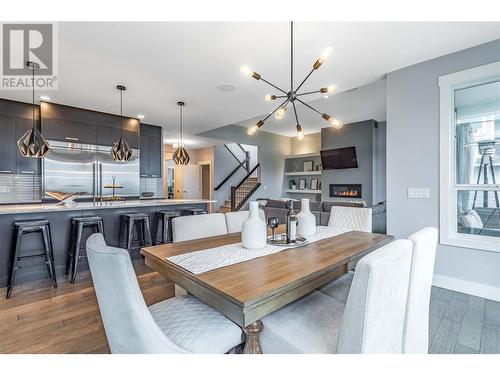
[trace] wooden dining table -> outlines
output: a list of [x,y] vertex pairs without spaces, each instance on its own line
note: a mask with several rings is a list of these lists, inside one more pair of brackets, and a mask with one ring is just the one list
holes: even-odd
[[241,233],[237,233],[194,240],[142,248],[141,253],[145,258],[145,263],[168,279],[221,313],[241,327],[247,336],[243,353],[260,353],[259,334],[264,329],[261,319],[276,310],[296,300],[354,268],[357,261],[370,252],[392,241],[393,236],[355,231],[351,231],[297,247],[197,274],[191,272],[167,259],[174,256],[235,243],[241,242]]

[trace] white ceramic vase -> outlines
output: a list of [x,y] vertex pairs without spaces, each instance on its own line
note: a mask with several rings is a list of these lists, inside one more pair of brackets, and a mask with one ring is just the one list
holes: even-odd
[[316,219],[314,214],[310,211],[309,200],[305,198],[301,200],[301,211],[297,215],[298,223],[297,230],[297,234],[304,236],[310,236],[316,234]]
[[259,207],[258,202],[254,201],[249,203],[249,217],[243,222],[242,227],[242,247],[249,249],[258,249],[263,248],[266,244],[267,234],[267,230],[265,221],[260,218],[259,211]]

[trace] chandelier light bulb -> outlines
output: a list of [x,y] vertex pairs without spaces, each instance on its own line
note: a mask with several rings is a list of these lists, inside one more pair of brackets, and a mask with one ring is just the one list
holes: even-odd
[[259,128],[263,126],[264,122],[261,120],[259,120],[255,125],[247,129],[247,133],[248,135],[252,135],[256,133]]
[[276,96],[274,95],[266,95],[265,98],[266,101],[274,101],[276,98]]
[[253,73],[253,72],[248,66],[244,65],[240,67],[240,72],[247,76],[251,77]]
[[343,123],[342,121],[332,117],[328,121],[333,128],[337,129],[341,129],[343,127]]
[[247,133],[248,135],[252,135],[256,133],[259,128],[258,129],[257,125],[255,125],[247,129]]
[[336,91],[337,89],[337,85],[333,84],[334,85],[329,85],[327,88],[327,92],[330,93],[332,93]]
[[324,113],[323,115],[322,113],[322,118],[326,120],[333,128],[338,129],[342,128],[344,124],[343,123],[342,121],[335,118],[334,117]]
[[251,70],[248,66],[244,65],[240,67],[240,70],[243,74],[247,76],[252,77],[257,80],[261,80],[261,76],[257,73]]
[[286,111],[286,107],[283,106],[279,108],[275,115],[275,118],[279,120],[283,119],[285,116]]
[[343,126],[344,125],[342,121],[340,120],[336,120],[335,124],[333,125],[335,129],[341,129]]
[[330,47],[327,47],[322,53],[320,57],[320,60],[322,64],[329,56],[330,56],[333,51],[334,50]]
[[296,130],[297,128],[297,138],[300,142],[301,141],[304,139],[304,134],[300,125],[297,125]]

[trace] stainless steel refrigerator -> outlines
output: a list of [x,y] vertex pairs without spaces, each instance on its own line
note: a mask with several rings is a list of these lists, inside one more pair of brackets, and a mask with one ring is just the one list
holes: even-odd
[[112,196],[112,189],[105,188],[106,185],[112,185],[114,176],[116,184],[124,187],[116,190],[116,194],[125,198],[139,198],[140,192],[140,179],[139,150],[134,149],[132,159],[127,162],[116,162],[111,158],[110,147],[94,145],[79,144],[67,142],[50,141],[50,150],[43,160],[43,186],[44,196],[46,191],[59,191],[67,193],[78,192],[85,192],[83,199],[101,203],[104,198]]

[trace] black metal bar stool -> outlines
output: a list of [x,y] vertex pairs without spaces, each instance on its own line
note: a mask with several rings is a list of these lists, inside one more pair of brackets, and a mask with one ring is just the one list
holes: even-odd
[[[18,264],[18,262],[28,258],[45,257],[45,263],[50,277],[52,281],[53,286],[57,288],[54,257],[53,253],[52,240],[49,221],[47,220],[34,220],[30,221],[14,222],[14,235],[11,253],[11,257],[9,263],[9,275],[6,298],[10,298],[14,282],[16,271],[21,268]],[[21,253],[22,249],[22,239],[24,234],[39,232],[42,236],[44,248],[43,252],[23,256]]]
[[205,209],[197,208],[183,208],[185,209],[181,209],[181,215],[183,216],[192,215],[196,215],[207,214],[207,212]]
[[172,225],[172,220],[173,218],[181,216],[181,211],[160,211],[156,213],[156,228],[155,245],[163,244],[172,242],[173,238]]
[[[148,214],[142,213],[133,213],[131,214],[124,214],[121,216],[120,237],[120,246],[127,249],[130,253],[132,249],[143,246],[152,245],[149,217]],[[134,227],[136,227],[138,235],[135,244],[137,246],[133,246],[133,241]]]
[[66,270],[66,275],[70,274],[70,283],[72,284],[75,282],[78,271],[79,261],[86,258],[86,253],[81,254],[82,246],[83,241],[83,249],[85,249],[85,243],[83,240],[83,232],[85,227],[89,227],[92,229],[92,233],[100,233],[104,235],[103,222],[102,218],[98,216],[92,216],[90,217],[80,217],[72,218],[71,223],[71,230],[67,261]]

